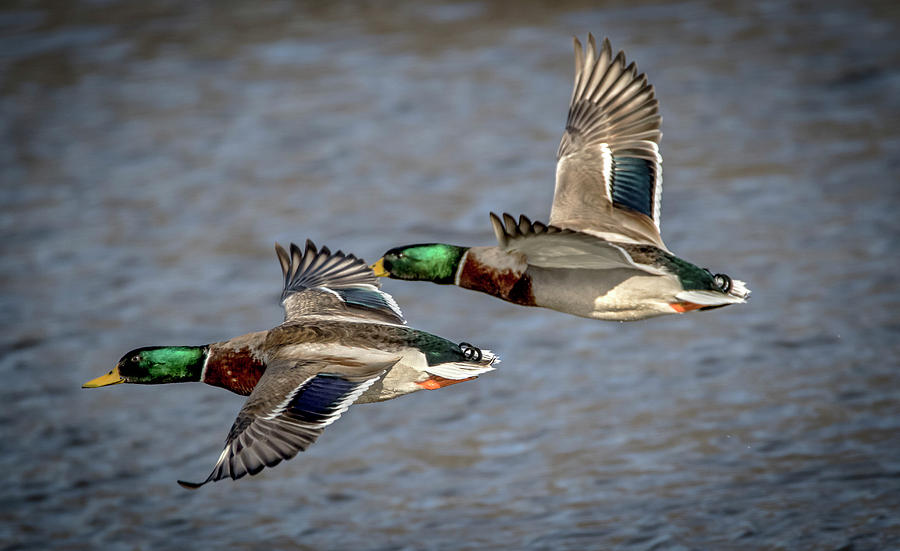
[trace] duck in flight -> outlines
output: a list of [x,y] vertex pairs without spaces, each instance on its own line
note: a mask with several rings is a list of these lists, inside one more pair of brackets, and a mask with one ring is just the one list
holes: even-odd
[[371,267],[377,276],[449,284],[486,293],[518,305],[543,307],[587,318],[618,321],[639,320],[662,315],[716,308],[745,301],[751,292],[741,281],[703,269],[670,253],[660,235],[660,206],[662,186],[661,156],[658,149],[661,119],[653,88],[633,63],[627,65],[623,51],[614,56],[609,41],[604,40],[599,51],[591,34],[586,52],[575,38],[575,80],[565,130],[557,152],[556,183],[549,224],[490,213],[490,217],[498,245],[491,247],[465,247],[439,243],[409,245],[390,249]]
[[352,255],[320,249],[308,240],[304,251],[292,243],[289,252],[276,243],[276,250],[285,277],[281,302],[285,311],[284,323],[274,328],[203,346],[171,346],[138,348],[124,355],[111,372],[83,384],[86,389],[122,383],[155,384],[198,381],[249,396],[228,433],[225,446],[210,475],[201,483],[178,481],[183,486],[192,490],[209,482],[252,475],[288,459],[312,445],[328,425],[337,420],[352,404],[387,400],[421,390],[433,390],[472,379],[495,368],[496,355],[463,342],[458,345],[433,334],[408,327],[393,297],[379,289],[379,282],[365,262]]

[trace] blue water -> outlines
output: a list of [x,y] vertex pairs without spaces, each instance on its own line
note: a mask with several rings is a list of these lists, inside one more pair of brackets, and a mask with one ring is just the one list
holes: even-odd
[[[0,283],[0,402],[0,546],[5,549],[709,549],[900,549],[900,289],[897,284],[900,193],[900,67],[899,8],[893,2],[577,2],[549,5],[511,2],[214,4],[213,3],[9,2],[0,9]],[[174,480],[203,478],[211,468],[243,398],[203,385],[80,387],[138,345],[207,343],[279,324],[280,270],[271,244],[311,239],[373,260],[388,247],[413,242],[492,243],[489,210],[548,219],[555,156],[572,86],[571,35],[609,36],[655,83],[664,119],[663,237],[673,252],[746,281],[755,293],[748,305],[630,324],[600,322],[514,306],[476,293],[422,283],[385,282],[413,325],[457,341],[471,341],[502,354],[500,369],[473,382],[350,410],[307,452],[259,476],[185,492]]]

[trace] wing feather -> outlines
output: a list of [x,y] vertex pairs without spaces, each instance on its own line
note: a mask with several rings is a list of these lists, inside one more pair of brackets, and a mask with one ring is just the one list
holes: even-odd
[[[579,40],[574,39],[576,73],[565,132],[560,143],[557,156],[557,177],[549,225],[600,235],[615,241],[652,244],[665,249],[659,232],[660,202],[662,185],[661,158],[658,148],[661,120],[653,88],[644,74],[639,74],[635,62],[626,65],[625,54],[620,51],[613,57],[610,42],[605,39],[598,51],[594,37],[590,35],[586,52]],[[632,163],[634,159],[643,159],[646,163]]]
[[380,283],[366,263],[353,255],[338,251],[333,253],[326,247],[319,249],[308,239],[304,251],[292,242],[289,252],[276,243],[275,249],[284,275],[284,285],[282,295],[282,304],[285,310],[285,321],[294,321],[308,315],[336,315],[357,317],[369,321],[406,324],[397,302],[387,293],[380,290]]
[[281,360],[273,363],[264,374],[239,413],[228,435],[224,448],[210,474],[202,483],[179,481],[186,488],[195,489],[207,483],[227,478],[238,479],[246,475],[254,475],[285,460],[290,459],[313,444],[326,427],[338,419],[384,372],[395,364],[397,360],[367,364],[360,367],[356,361],[351,373],[347,367],[339,367],[324,360],[291,361]]

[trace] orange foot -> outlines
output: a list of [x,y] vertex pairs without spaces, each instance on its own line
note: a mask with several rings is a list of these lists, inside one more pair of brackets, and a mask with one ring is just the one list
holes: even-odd
[[449,379],[437,376],[432,376],[432,377],[422,382],[415,383],[426,389],[433,390],[459,383],[472,380],[478,378],[474,376],[464,379],[454,380],[456,379]]

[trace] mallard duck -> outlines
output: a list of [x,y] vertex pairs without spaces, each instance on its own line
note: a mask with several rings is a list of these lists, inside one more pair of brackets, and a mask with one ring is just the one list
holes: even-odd
[[390,249],[372,267],[377,275],[397,279],[430,281],[480,291],[519,305],[543,307],[588,318],[621,321],[638,320],[662,315],[710,309],[745,301],[750,292],[743,282],[703,269],[672,254],[661,240],[659,224],[662,185],[661,158],[658,149],[661,119],[653,88],[633,63],[627,65],[623,51],[614,56],[607,38],[598,51],[592,34],[586,52],[575,38],[575,79],[566,126],[557,154],[556,183],[549,224],[489,213],[498,245],[493,247],[465,247],[439,243],[416,244]]
[[492,370],[496,355],[463,342],[458,345],[436,335],[408,327],[397,304],[389,294],[379,290],[379,283],[365,262],[353,256],[318,248],[309,240],[304,251],[292,243],[289,252],[276,243],[276,251],[285,277],[281,301],[285,312],[284,323],[274,328],[203,346],[170,346],[137,348],[124,355],[112,371],[82,385],[91,388],[123,383],[154,384],[198,381],[249,396],[227,436],[225,446],[210,475],[202,483],[178,482],[190,490],[227,477],[238,479],[291,458],[314,443],[322,431],[353,404],[382,401],[425,389],[434,390],[471,379]]

